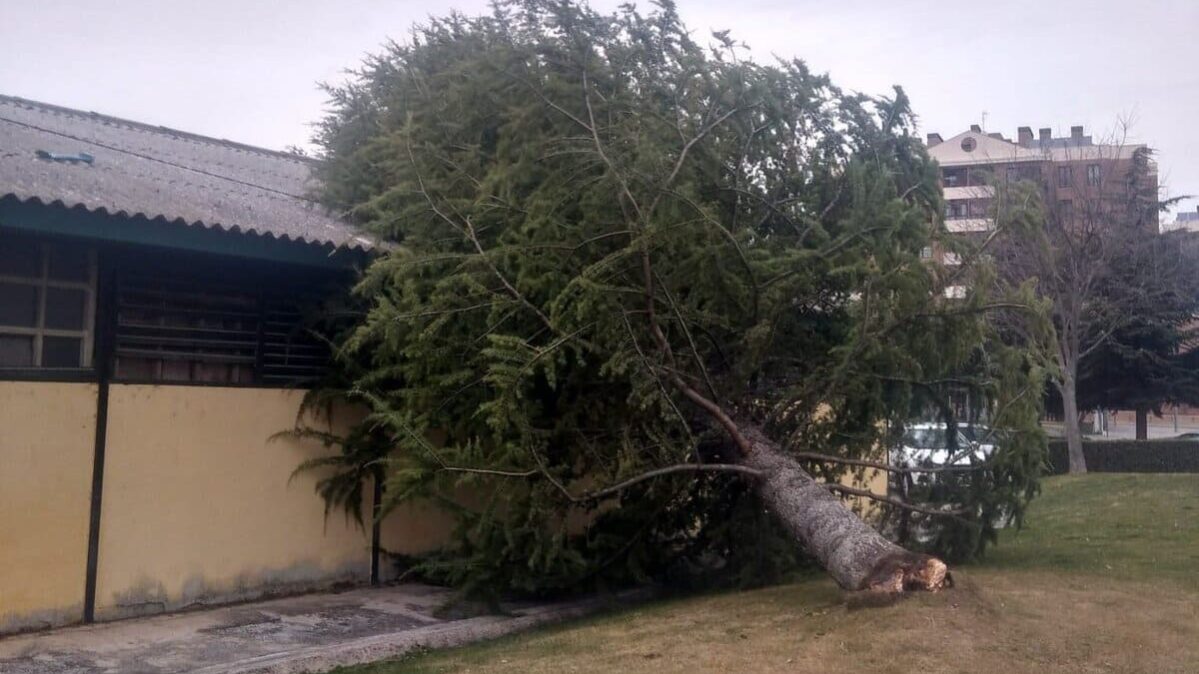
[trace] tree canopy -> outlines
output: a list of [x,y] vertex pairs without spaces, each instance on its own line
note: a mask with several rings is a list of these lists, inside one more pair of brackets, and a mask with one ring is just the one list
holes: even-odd
[[[1042,184],[997,184],[995,256],[1001,285],[1035,285],[1036,293],[1046,301],[1053,324],[1051,404],[1060,403],[1067,442],[1070,472],[1086,472],[1080,425],[1080,410],[1093,405],[1156,409],[1162,402],[1188,398],[1194,386],[1191,368],[1178,367],[1187,360],[1180,357],[1188,323],[1196,307],[1194,247],[1186,234],[1160,234],[1157,214],[1172,202],[1159,200],[1156,170],[1149,147],[1127,144],[1127,129],[1096,144],[1065,149],[1062,159],[1087,163],[1100,171],[1084,181],[1081,170],[1066,173],[1070,199],[1054,199]],[[1011,325],[1019,332],[1021,316]]]
[[[1036,345],[1005,343],[988,315],[998,310],[1036,311],[1033,296],[989,297],[986,261],[943,232],[936,169],[916,136],[907,97],[898,87],[887,99],[844,92],[797,60],[759,65],[725,32],[698,43],[667,1],[645,15],[628,5],[608,15],[568,2],[517,0],[498,3],[489,16],[436,18],[364,63],[347,84],[328,88],[334,107],[319,129],[325,202],[394,245],[371,264],[356,290],[365,315],[341,346],[345,391],[370,404],[370,452],[345,449],[344,466],[386,460],[388,504],[430,498],[458,514],[456,542],[420,568],[469,588],[555,590],[580,584],[719,567],[724,574],[763,581],[796,554],[748,488],[751,471],[736,461],[737,445],[760,430],[818,477],[832,480],[884,455],[914,414],[954,420],[953,396],[969,391],[986,405],[991,425],[1004,437],[999,452],[944,504],[917,504],[937,532],[925,543],[958,558],[978,552],[1004,517],[1019,518],[1043,461],[1043,439],[1037,426],[1043,370]],[[951,271],[921,258],[930,245],[961,251],[967,264]],[[348,505],[357,493],[330,488],[327,495]],[[348,469],[328,482],[361,480],[363,471]]]
[[[1195,333],[1194,317],[1199,311],[1199,265],[1194,233],[1180,231],[1148,236],[1125,258],[1124,273],[1145,278],[1124,283],[1125,287],[1155,286],[1156,292],[1146,294],[1148,300],[1132,305],[1127,319],[1099,347],[1080,363],[1079,404],[1084,409],[1135,410],[1138,417],[1138,437],[1143,438],[1145,415],[1150,412],[1160,415],[1165,404],[1199,404],[1199,354],[1194,353]],[[1139,265],[1135,259],[1144,258]]]

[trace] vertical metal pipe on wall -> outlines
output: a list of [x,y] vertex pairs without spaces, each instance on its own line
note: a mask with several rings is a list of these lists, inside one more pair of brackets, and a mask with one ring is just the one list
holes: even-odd
[[106,259],[102,252],[98,262],[100,268],[97,298],[95,333],[96,337],[93,355],[98,384],[92,480],[83,615],[83,623],[94,623],[95,615],[99,551],[108,414],[109,388],[113,363],[113,333],[116,314],[115,273],[106,263]]
[[383,484],[384,474],[383,470],[376,470],[373,479],[372,512],[370,583],[377,586],[380,581],[381,545],[381,528],[380,515],[382,507]]

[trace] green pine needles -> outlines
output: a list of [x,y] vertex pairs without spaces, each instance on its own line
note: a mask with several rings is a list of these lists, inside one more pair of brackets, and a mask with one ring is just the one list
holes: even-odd
[[[762,425],[790,451],[885,460],[885,448],[915,414],[955,420],[954,398],[965,393],[1005,435],[1002,452],[949,497],[957,516],[929,518],[937,534],[925,542],[962,556],[974,555],[993,536],[996,514],[1018,517],[1035,488],[1045,446],[1038,428],[1044,361],[1038,344],[1007,343],[988,317],[993,311],[1039,311],[1031,296],[989,298],[985,259],[935,225],[941,208],[936,169],[915,137],[907,99],[899,88],[886,100],[845,93],[798,61],[755,64],[726,33],[697,43],[667,1],[645,15],[627,6],[608,16],[571,2],[516,0],[498,3],[490,16],[435,19],[371,59],[343,86],[329,88],[334,108],[319,128],[326,202],[393,245],[373,262],[354,292],[367,311],[339,350],[348,372],[342,391],[372,410],[347,454],[387,466],[386,505],[428,499],[454,511],[459,526],[449,547],[421,562],[419,571],[474,591],[543,593],[632,579],[718,576],[752,584],[774,579],[799,556],[754,499],[713,414]],[[933,244],[961,252],[966,264],[950,270],[921,259],[921,250]],[[834,480],[851,468],[835,461],[808,461],[813,474]],[[330,480],[356,481],[369,473],[351,459]],[[347,505],[361,493],[329,488],[338,505]]]

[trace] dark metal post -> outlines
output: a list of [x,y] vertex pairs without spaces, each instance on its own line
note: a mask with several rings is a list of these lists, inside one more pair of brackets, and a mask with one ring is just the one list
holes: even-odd
[[372,585],[378,585],[380,581],[381,541],[381,528],[380,515],[382,506],[383,482],[383,471],[376,469],[373,480],[372,513],[371,554],[371,574],[370,581]]
[[84,623],[94,623],[97,585],[98,561],[109,399],[109,387],[113,357],[113,333],[116,310],[115,276],[110,269],[105,268],[105,257],[100,257],[101,270],[97,295],[96,324],[96,340],[93,356],[98,384],[92,481],[83,616]]

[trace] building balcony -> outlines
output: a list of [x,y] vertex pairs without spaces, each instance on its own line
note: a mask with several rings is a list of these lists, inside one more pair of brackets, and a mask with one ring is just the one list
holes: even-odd
[[948,218],[945,222],[947,230],[952,233],[961,233],[984,232],[990,231],[994,229],[994,221],[990,218]]
[[943,188],[944,199],[947,201],[954,200],[967,200],[990,199],[994,197],[995,191],[993,186],[987,185],[982,185],[978,186],[947,186]]

